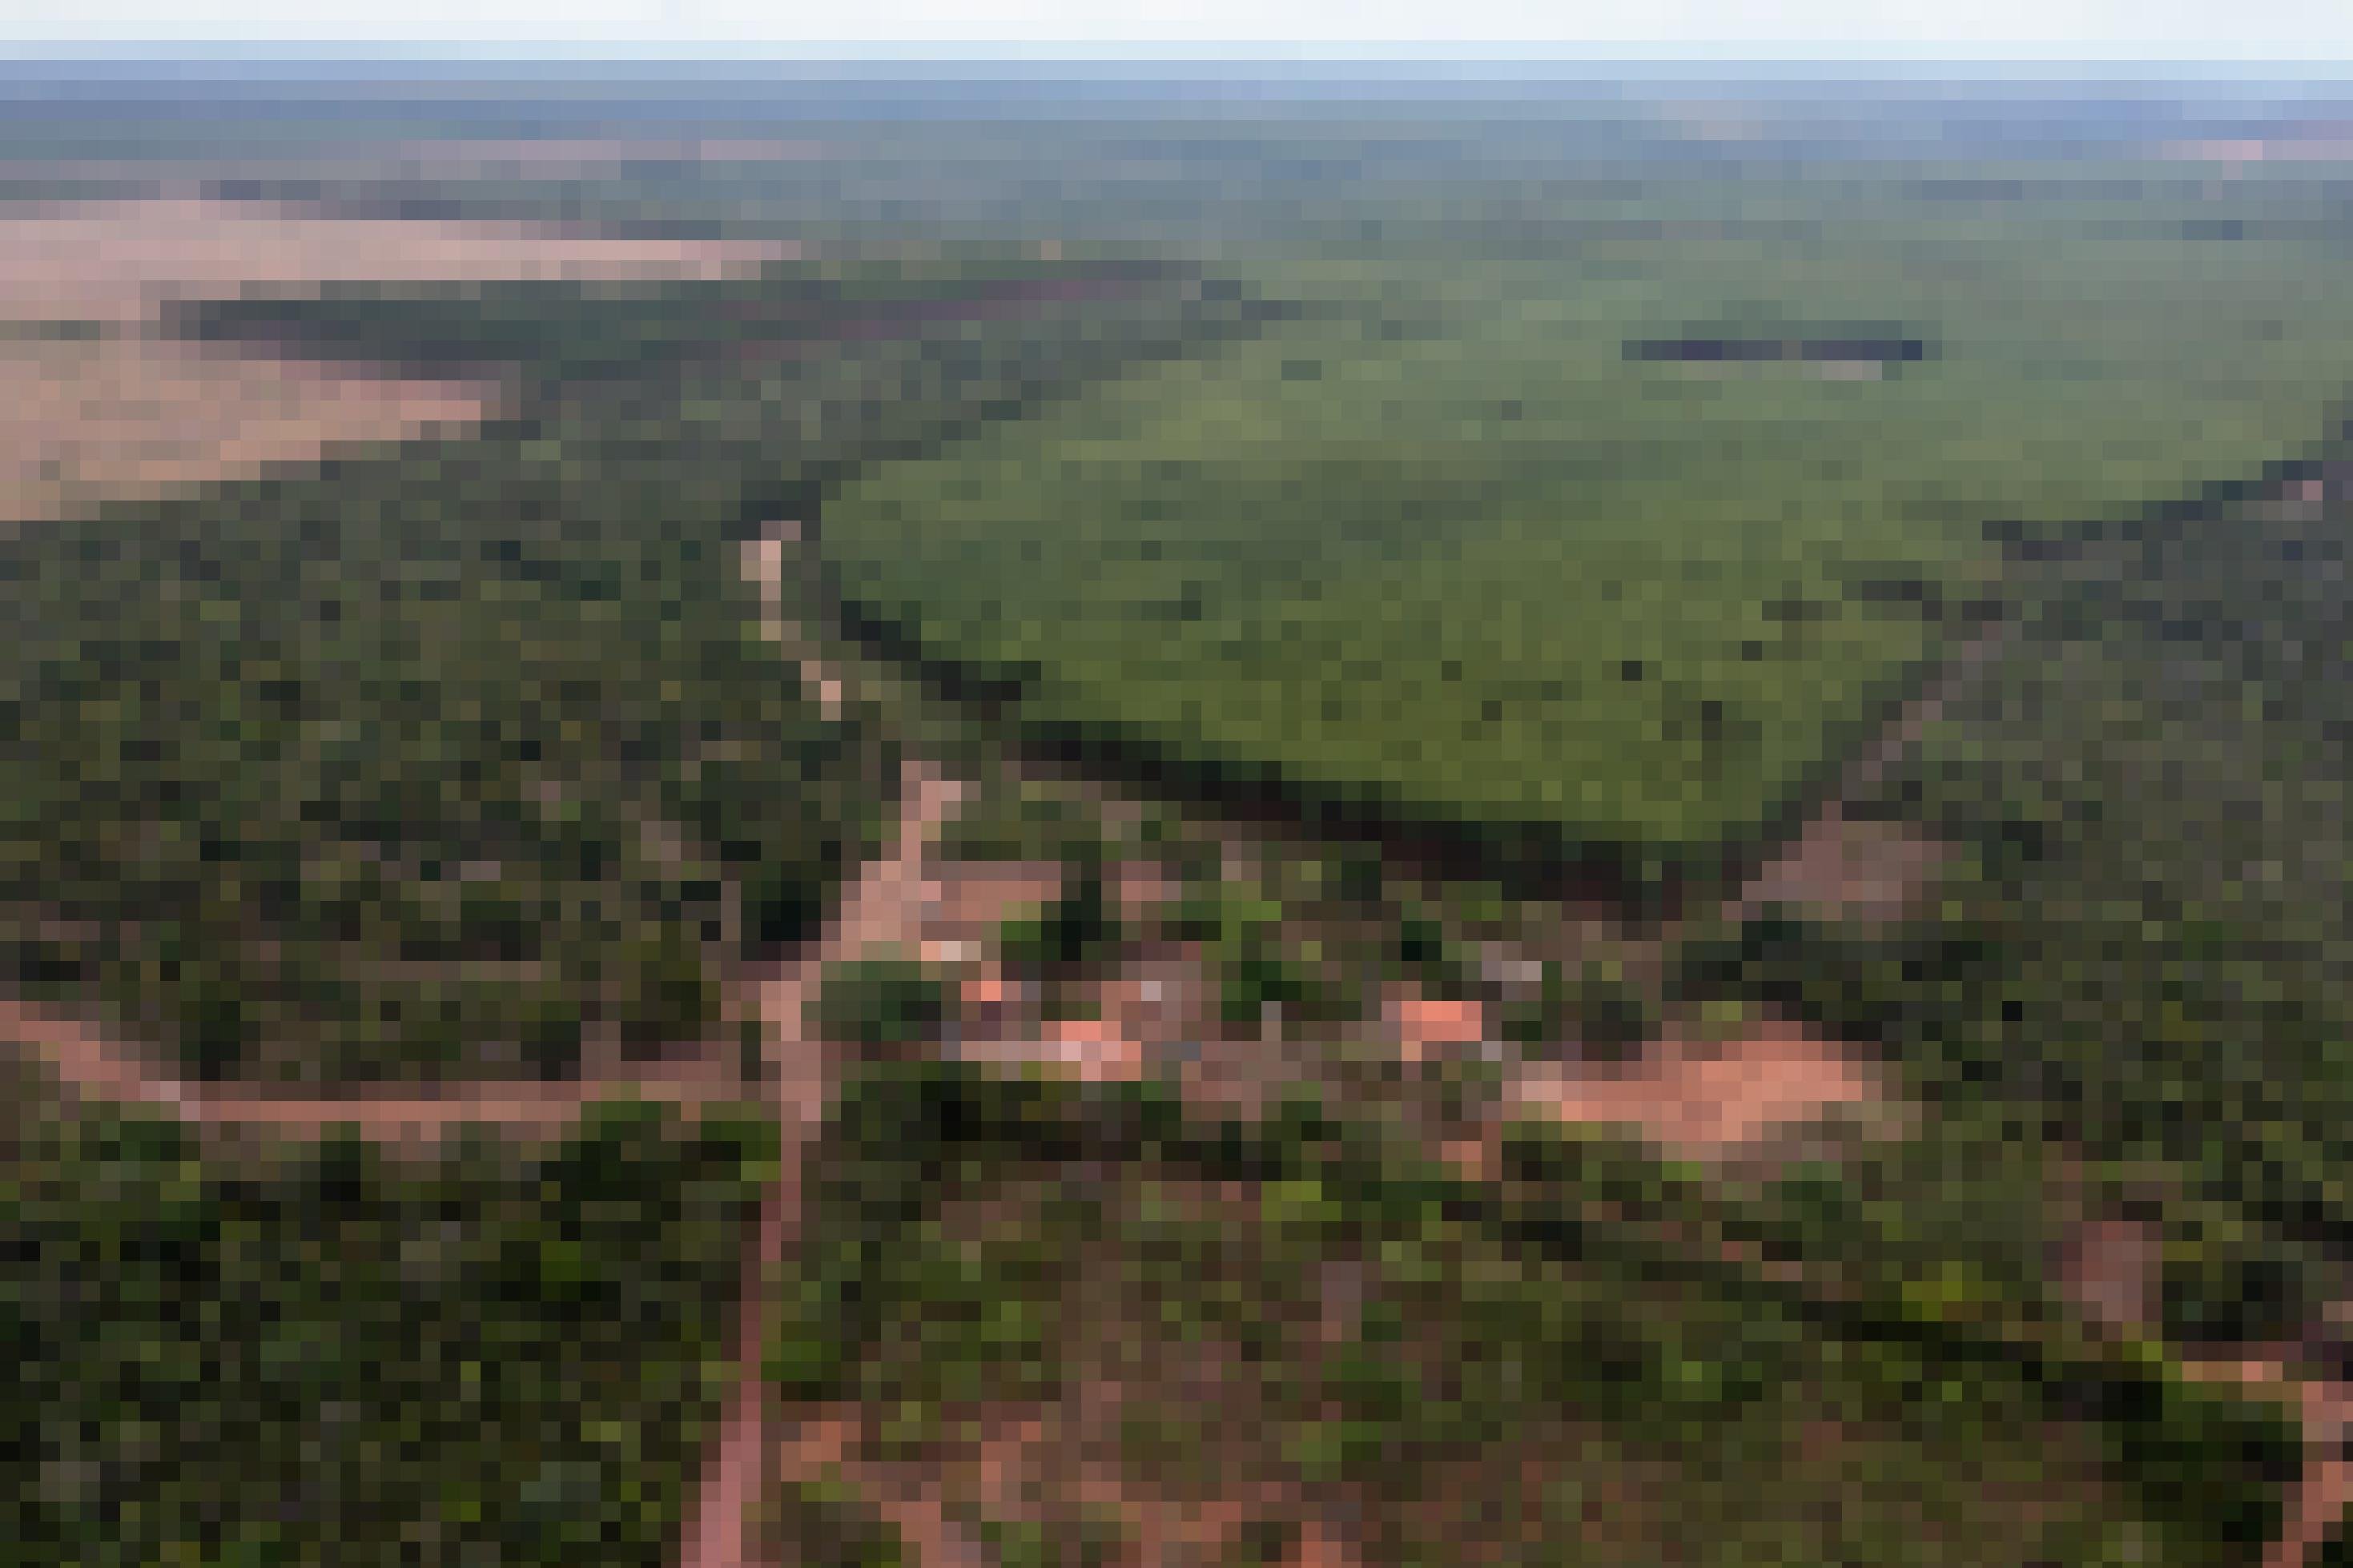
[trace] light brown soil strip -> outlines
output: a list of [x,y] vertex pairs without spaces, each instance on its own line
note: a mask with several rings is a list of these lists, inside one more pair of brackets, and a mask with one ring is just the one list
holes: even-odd
[[1868,920],[1891,919],[1911,909],[1945,859],[1943,847],[1904,826],[1850,821],[1849,804],[1870,798],[1944,713],[1950,701],[1990,667],[2015,637],[2015,622],[2006,617],[1983,629],[1961,646],[1928,682],[1880,732],[1871,749],[1850,764],[1818,809],[1795,836],[1757,870],[1720,911],[1722,920],[1736,925],[1773,901],[1808,905],[1828,913]]
[[1718,1162],[1757,1149],[1781,1130],[1843,1112],[1877,1112],[1888,1105],[1885,1085],[1862,1058],[1792,1024],[1767,1018],[1745,1028],[1732,1041],[1706,1046],[1669,1037],[1653,1043],[1641,1059],[1620,1068],[1530,1067],[1510,1089],[1514,1110],[1567,1123],[1626,1128],[1675,1159]]
[[64,204],[11,222],[0,245],[0,319],[147,323],[171,300],[233,296],[248,288],[280,289],[346,284],[554,279],[709,279],[742,274],[767,262],[797,257],[798,247],[787,242],[648,239],[585,236],[527,224],[309,216],[235,203],[176,199]]
[[81,1099],[166,1110],[193,1127],[224,1131],[249,1129],[311,1138],[337,1126],[349,1126],[374,1142],[414,1148],[429,1145],[458,1128],[480,1124],[522,1134],[556,1134],[576,1122],[588,1105],[621,1095],[689,1109],[741,1100],[741,1088],[707,1060],[681,1060],[634,1073],[564,1081],[467,1081],[429,1092],[361,1091],[343,1096],[299,1098],[185,1080],[166,1070],[149,1056],[81,1021],[12,1000],[0,999],[0,1033],[32,1048],[68,1092]]
[[[2292,1368],[2293,1348],[2249,1345],[2237,1354],[2177,1354],[2175,1362],[2184,1378],[2278,1402],[2293,1413],[2301,1428],[2306,1455],[2301,1472],[2284,1500],[2281,1532],[2265,1550],[2263,1568],[2305,1568],[2353,1506],[2353,1459],[2341,1452],[2353,1428],[2353,1386]],[[2160,1247],[2156,1225],[2143,1220],[2092,1215],[2073,1219],[2052,1277],[2075,1310],[2091,1322],[2109,1331],[2157,1340]]]
[[86,342],[0,342],[0,521],[53,520],[87,514],[103,501],[154,498],[186,487],[257,474],[272,464],[314,461],[325,451],[355,444],[403,441],[463,430],[490,416],[502,399],[499,388],[481,383],[394,378],[351,367],[330,368],[229,356],[136,335]]

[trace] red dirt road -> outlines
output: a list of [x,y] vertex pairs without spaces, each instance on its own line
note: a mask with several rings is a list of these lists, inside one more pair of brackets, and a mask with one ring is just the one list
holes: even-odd
[[805,1026],[805,1007],[826,966],[887,945],[913,951],[919,945],[924,855],[958,796],[957,785],[912,763],[902,775],[902,808],[892,853],[870,863],[844,899],[833,924],[811,953],[761,987],[764,1049],[780,1133],[779,1173],[763,1205],[753,1255],[747,1265],[739,1315],[738,1387],[706,1467],[680,1557],[681,1568],[743,1568],[757,1561],[754,1509],[770,1475],[772,1418],[765,1394],[761,1330],[766,1281],[780,1268],[798,1231],[801,1156],[823,1123],[835,1065]]
[[[681,1568],[746,1568],[759,1561],[756,1508],[771,1476],[777,1425],[768,1405],[763,1362],[765,1289],[797,1237],[802,1155],[824,1122],[835,1068],[824,1045],[807,1029],[807,1006],[827,966],[887,946],[917,952],[923,936],[927,852],[963,792],[960,785],[912,761],[902,771],[900,816],[891,853],[868,863],[845,894],[828,928],[808,953],[760,987],[759,1012],[764,1026],[764,1058],[780,1135],[778,1175],[763,1204],[738,1310],[737,1387],[706,1464],[679,1555]],[[773,608],[779,594],[785,534],[747,549],[744,564]],[[821,666],[804,661],[803,679],[814,694],[840,689]],[[783,638],[787,630],[772,612],[765,624],[770,635]]]
[[30,1047],[68,1092],[83,1099],[166,1109],[192,1126],[222,1131],[250,1129],[312,1138],[336,1126],[350,1126],[372,1142],[412,1147],[432,1143],[458,1126],[486,1125],[522,1134],[553,1135],[575,1123],[588,1105],[618,1093],[688,1108],[741,1098],[741,1090],[706,1061],[687,1061],[649,1068],[645,1074],[565,1081],[467,1082],[429,1093],[366,1091],[336,1097],[297,1097],[185,1081],[141,1053],[75,1019],[10,1000],[0,1000],[0,1031]]

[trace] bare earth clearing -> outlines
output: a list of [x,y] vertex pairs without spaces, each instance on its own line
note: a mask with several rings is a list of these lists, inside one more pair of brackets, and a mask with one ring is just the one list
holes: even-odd
[[[197,198],[65,204],[12,215],[0,231],[0,328],[16,328],[0,338],[0,522],[84,516],[97,505],[254,473],[271,464],[313,461],[326,449],[459,431],[494,414],[501,395],[489,384],[411,379],[199,350],[158,336],[157,315],[171,301],[337,284],[552,279],[608,279],[728,277],[797,253],[792,245],[609,238],[522,225],[315,217]],[[61,341],[29,330],[53,321],[95,324],[96,336]]]
[[791,244],[606,237],[522,224],[310,216],[238,204],[174,199],[59,205],[9,222],[0,249],[0,320],[106,321],[127,326],[151,322],[169,301],[234,296],[249,286],[274,289],[330,284],[555,279],[607,280],[730,277],[798,253]]
[[1570,1123],[1631,1128],[1664,1152],[1686,1161],[1723,1160],[1759,1148],[1781,1131],[1843,1110],[1886,1110],[1887,1089],[1869,1064],[1793,1025],[1767,1018],[1750,1024],[1724,1044],[1669,1037],[1657,1040],[1622,1071],[1536,1066],[1525,1069],[1511,1090],[1515,1108]]
[[379,376],[355,371],[238,358],[146,337],[123,337],[84,342],[0,342],[0,520],[22,522],[86,516],[103,501],[149,499],[205,483],[250,476],[271,465],[313,461],[326,449],[460,432],[491,416],[500,395],[490,385]]

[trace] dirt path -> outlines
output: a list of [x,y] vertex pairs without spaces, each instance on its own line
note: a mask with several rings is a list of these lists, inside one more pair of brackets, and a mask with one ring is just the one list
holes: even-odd
[[743,1098],[733,1079],[709,1058],[657,1065],[636,1073],[560,1081],[471,1081],[417,1091],[366,1089],[342,1096],[294,1096],[183,1080],[147,1055],[78,1019],[0,998],[0,1030],[33,1050],[68,1092],[86,1100],[165,1109],[192,1126],[222,1131],[250,1129],[315,1137],[336,1126],[349,1126],[372,1142],[414,1148],[432,1143],[455,1128],[479,1124],[525,1134],[556,1134],[574,1123],[589,1105],[620,1094],[689,1108]]
[[[779,1173],[764,1201],[738,1305],[737,1387],[706,1464],[679,1556],[681,1568],[746,1568],[759,1560],[755,1509],[769,1479],[779,1426],[769,1408],[763,1362],[765,1289],[798,1236],[802,1157],[825,1121],[836,1065],[807,1026],[807,1009],[828,966],[886,946],[920,952],[925,920],[929,851],[962,793],[962,786],[913,759],[902,767],[900,815],[890,853],[868,863],[844,895],[828,929],[806,954],[759,988],[769,1100],[779,1127]],[[764,627],[798,655],[805,685],[829,708],[838,704],[840,686],[833,673],[796,647],[776,611],[787,531],[781,530],[745,551],[745,571],[760,584],[768,610]]]
[[823,1124],[836,1065],[805,1026],[805,1012],[826,966],[887,945],[914,950],[920,942],[927,850],[960,793],[954,784],[912,761],[902,772],[902,807],[892,853],[869,864],[840,905],[834,922],[813,951],[760,988],[765,1061],[780,1135],[778,1176],[764,1202],[740,1299],[737,1390],[706,1467],[680,1559],[682,1568],[744,1568],[756,1560],[753,1510],[768,1479],[772,1426],[762,1363],[765,1283],[782,1265],[798,1231],[802,1155]]
[[[2260,1345],[2203,1353],[2176,1353],[2176,1363],[2184,1379],[2278,1403],[2291,1413],[2299,1426],[2305,1454],[2300,1473],[2285,1490],[2280,1531],[2263,1556],[2263,1568],[2306,1568],[2353,1507],[2353,1454],[2347,1453],[2347,1439],[2353,1435],[2353,1384],[2330,1379],[2317,1365],[2299,1370],[2294,1347]],[[2145,1218],[2094,1216],[2070,1220],[2071,1237],[2054,1269],[2054,1281],[2083,1317],[2107,1331],[2160,1342],[2158,1277],[2163,1251],[2158,1225]]]

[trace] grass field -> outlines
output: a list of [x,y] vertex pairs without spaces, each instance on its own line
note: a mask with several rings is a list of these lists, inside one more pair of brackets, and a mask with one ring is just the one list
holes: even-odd
[[[1999,578],[1988,531],[2052,529],[2193,494],[2319,438],[2328,428],[2353,316],[2317,285],[2338,242],[2312,195],[2300,229],[2293,193],[2057,196],[2021,203],[1940,203],[1861,178],[1662,187],[1618,208],[1601,201],[1546,259],[1446,252],[1410,219],[1377,259],[1269,263],[1283,291],[1333,307],[1220,356],[1160,370],[928,463],[880,470],[828,503],[823,531],[849,595],[946,661],[1025,679],[1027,720],[1234,778],[1270,774],[1306,796],[1685,859],[1759,827],[1839,752],[1875,701],[1902,689]],[[1843,337],[1858,321],[1887,323],[1925,346],[1916,363],[1692,363],[1643,357],[1629,344],[1688,335],[1770,340]]]

